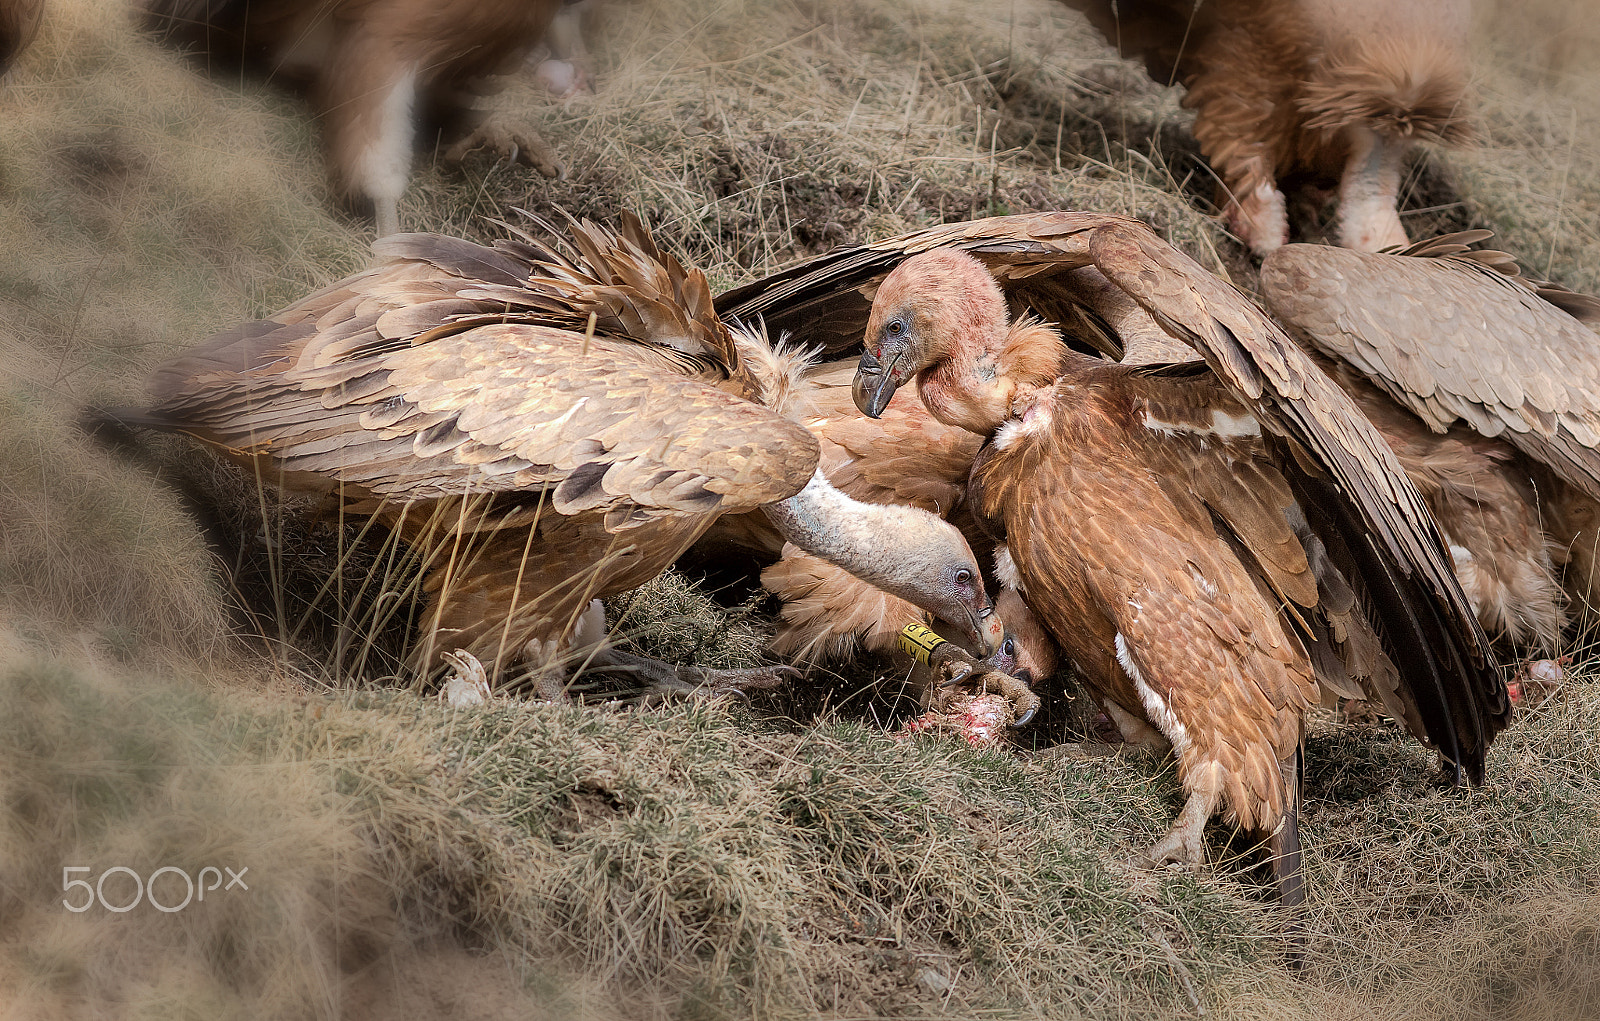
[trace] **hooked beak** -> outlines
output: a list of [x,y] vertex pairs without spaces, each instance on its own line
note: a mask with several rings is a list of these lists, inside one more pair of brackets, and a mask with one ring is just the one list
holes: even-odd
[[969,648],[975,650],[980,657],[987,657],[998,651],[1004,639],[1004,624],[992,605],[986,605],[976,610],[969,610],[967,624],[969,632],[965,637]]
[[897,352],[886,367],[869,349],[864,350],[853,381],[852,394],[854,403],[863,414],[874,419],[879,418],[893,397],[899,384],[894,378],[893,371],[895,364],[904,352]]

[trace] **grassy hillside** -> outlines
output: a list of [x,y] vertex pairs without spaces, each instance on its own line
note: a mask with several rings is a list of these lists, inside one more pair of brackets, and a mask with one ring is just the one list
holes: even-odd
[[[311,126],[297,101],[255,81],[211,80],[134,34],[118,0],[54,0],[40,41],[0,89],[0,700],[0,1014],[22,1017],[917,1017],[1558,1018],[1600,1016],[1600,689],[1584,670],[1554,705],[1525,716],[1497,743],[1482,792],[1435,789],[1426,752],[1388,728],[1319,718],[1309,743],[1303,830],[1310,895],[1302,975],[1281,967],[1279,920],[1219,826],[1209,870],[1149,872],[1138,861],[1181,800],[1171,765],[1127,756],[1017,758],[929,740],[895,742],[874,721],[891,707],[817,677],[829,700],[803,692],[751,706],[630,711],[505,704],[459,713],[331,665],[312,628],[286,643],[322,578],[358,537],[274,514],[261,526],[257,493],[170,442],[129,461],[86,442],[71,425],[83,404],[135,402],[146,370],[175,350],[363,265],[369,227],[331,210]],[[721,288],[803,255],[948,219],[1041,207],[1085,207],[1144,216],[1204,264],[1250,288],[1250,259],[1208,214],[1212,190],[1176,97],[1116,58],[1070,13],[1049,2],[618,0],[596,41],[600,92],[560,108],[520,80],[496,101],[546,134],[570,165],[566,181],[548,181],[483,155],[457,170],[423,160],[401,211],[404,226],[486,237],[513,207],[603,217],[635,208]],[[1466,152],[1424,154],[1408,179],[1405,220],[1413,232],[1488,225],[1533,269],[1580,289],[1600,290],[1599,45],[1580,5],[1502,3],[1481,10],[1480,143]],[[666,632],[671,654],[729,665],[754,660],[767,622],[758,603],[729,612],[673,576],[632,603],[629,624]],[[62,868],[248,867],[248,885],[174,913],[64,909]],[[222,571],[174,487],[220,492],[250,555],[243,571]]]

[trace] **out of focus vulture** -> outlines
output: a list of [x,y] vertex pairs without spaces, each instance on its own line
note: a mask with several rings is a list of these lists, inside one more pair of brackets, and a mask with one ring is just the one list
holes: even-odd
[[1487,630],[1552,653],[1568,615],[1559,580],[1564,565],[1566,588],[1578,605],[1593,606],[1600,502],[1600,341],[1577,317],[1600,316],[1600,302],[1524,278],[1508,255],[1466,247],[1489,236],[1485,230],[1425,241],[1400,254],[1368,254],[1308,245],[1285,246],[1265,260],[1260,281],[1265,302],[1294,335],[1320,354],[1386,437],[1435,512],[1466,590]]
[[498,88],[498,77],[521,66],[563,8],[561,0],[143,0],[148,23],[170,38],[224,64],[240,62],[261,69],[274,79],[304,87],[321,122],[330,176],[339,193],[356,204],[371,203],[380,237],[399,230],[398,205],[408,181],[421,126],[425,142],[444,132],[449,143],[444,156],[457,159],[472,148],[491,145],[554,178],[563,168],[541,137],[491,120],[480,124],[472,111],[473,99]]
[[0,4],[0,75],[4,75],[9,70],[16,59],[32,42],[38,31],[42,18],[44,6],[43,0],[3,0]]
[[[1214,811],[1267,839],[1285,901],[1298,901],[1298,760],[1304,709],[1328,692],[1374,696],[1468,778],[1481,779],[1487,744],[1510,717],[1505,688],[1425,506],[1382,439],[1345,396],[1260,309],[1134,221],[1090,213],[1059,212],[996,218],[936,228],[811,260],[753,287],[743,308],[805,342],[839,347],[865,327],[866,346],[855,384],[855,402],[869,415],[881,413],[898,387],[914,381],[934,418],[989,438],[973,470],[967,499],[1006,541],[1000,565],[1128,738],[1171,743],[1190,802],[1152,855],[1161,860],[1199,860],[1203,825]],[[1113,356],[1181,340],[1192,360],[1176,365],[1123,366],[1067,346],[1072,343]],[[1122,332],[1116,324],[1141,317],[1165,337]]]
[[1080,11],[1123,56],[1141,58],[1155,81],[1185,86],[1184,105],[1195,110],[1195,136],[1221,182],[1224,208],[1236,234],[1260,255],[1289,240],[1284,186],[1339,187],[1339,243],[1368,252],[1407,242],[1395,208],[1405,155],[1415,141],[1457,144],[1469,136],[1464,99],[1469,79],[1469,0],[1062,0]]
[[806,361],[772,349],[761,334],[729,327],[716,315],[704,276],[659,251],[643,226],[630,217],[619,235],[588,223],[571,228],[575,252],[567,256],[526,234],[487,247],[439,235],[395,235],[375,245],[380,264],[308,297],[273,317],[222,334],[156,372],[154,406],[135,421],[195,435],[283,488],[327,494],[345,516],[371,516],[422,554],[428,603],[415,666],[428,670],[458,646],[490,666],[488,677],[526,659],[547,695],[561,692],[566,657],[592,601],[640,585],[672,563],[719,517],[766,508],[785,539],[950,622],[966,647],[991,647],[998,631],[972,552],[954,527],[916,508],[857,504],[817,474],[818,440],[782,413]]

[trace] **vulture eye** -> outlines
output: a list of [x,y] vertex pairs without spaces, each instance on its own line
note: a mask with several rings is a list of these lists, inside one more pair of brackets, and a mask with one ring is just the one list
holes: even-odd
[[1013,657],[1015,654],[1015,643],[1013,639],[1008,637],[1004,641],[1001,647],[1001,653],[1007,657]]
[[961,568],[955,574],[955,581],[959,584],[967,584],[972,580],[973,576],[972,572],[965,568]]
[[903,321],[898,319],[894,319],[889,322],[887,326],[887,332],[892,336],[898,337],[905,332],[905,325]]

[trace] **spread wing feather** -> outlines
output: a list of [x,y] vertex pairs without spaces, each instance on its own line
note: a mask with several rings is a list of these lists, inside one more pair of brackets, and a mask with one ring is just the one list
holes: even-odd
[[1571,313],[1592,314],[1593,299],[1522,279],[1513,260],[1503,253],[1466,251],[1463,241],[1482,240],[1486,231],[1414,245],[1406,254],[1371,254],[1305,245],[1289,245],[1266,260],[1262,273],[1263,296],[1271,309],[1296,335],[1330,356],[1350,363],[1439,433],[1461,420],[1486,436],[1501,436],[1590,495],[1600,497],[1600,339]]

